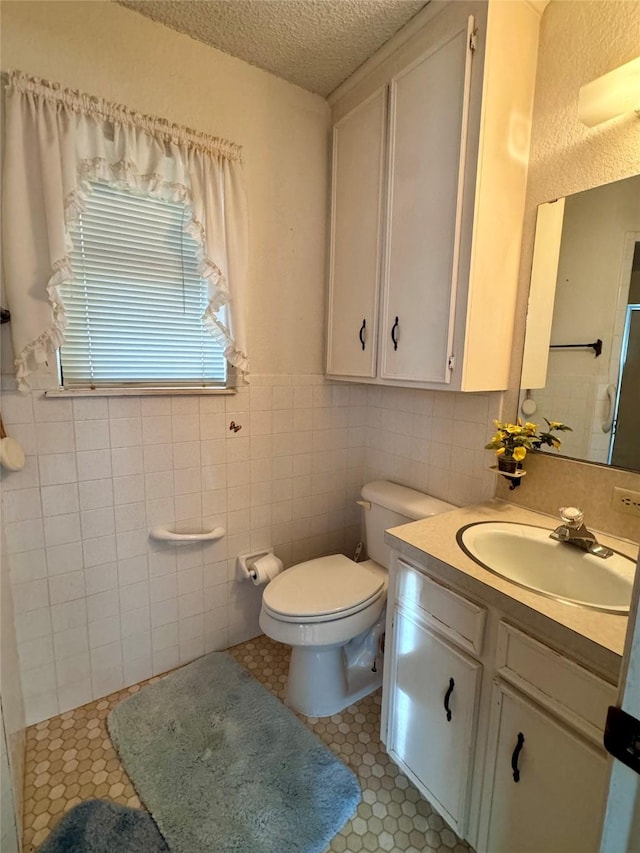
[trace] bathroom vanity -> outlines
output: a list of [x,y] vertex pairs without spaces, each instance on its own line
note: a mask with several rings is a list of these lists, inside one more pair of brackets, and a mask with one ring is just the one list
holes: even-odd
[[[456,543],[457,530],[472,522],[501,520],[554,529],[554,519],[496,500],[480,506],[464,508],[388,531],[387,542],[394,550],[389,586],[381,736],[389,753],[440,813],[479,853],[541,853],[586,853],[598,850],[610,765],[602,743],[607,707],[616,702],[616,688],[627,623],[627,616],[578,607],[526,590],[486,570],[468,556]],[[601,542],[632,558],[634,568],[638,546],[600,535]]]

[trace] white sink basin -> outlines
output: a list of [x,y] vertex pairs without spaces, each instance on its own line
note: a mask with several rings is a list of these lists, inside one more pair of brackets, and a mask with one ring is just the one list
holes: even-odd
[[549,539],[550,530],[534,526],[509,522],[479,522],[462,527],[457,534],[458,545],[478,564],[518,585],[564,602],[611,613],[628,613],[635,569],[635,561],[617,552],[607,558],[597,557],[574,546]]

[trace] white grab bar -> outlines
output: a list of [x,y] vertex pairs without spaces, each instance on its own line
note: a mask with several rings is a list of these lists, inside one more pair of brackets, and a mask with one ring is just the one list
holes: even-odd
[[161,526],[155,526],[149,532],[149,537],[155,540],[176,543],[182,543],[206,541],[216,541],[224,537],[226,530],[222,527],[217,527],[208,531],[199,531],[188,533],[181,533],[173,531]]
[[611,431],[615,412],[615,405],[617,389],[615,384],[609,384],[606,389],[606,393],[609,407],[607,416],[605,420],[602,424],[602,430],[605,434]]

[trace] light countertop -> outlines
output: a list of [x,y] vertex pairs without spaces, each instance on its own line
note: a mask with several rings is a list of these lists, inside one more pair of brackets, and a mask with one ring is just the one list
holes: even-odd
[[[486,570],[465,554],[456,541],[456,532],[467,524],[483,521],[504,521],[535,525],[553,530],[560,523],[558,518],[531,511],[498,499],[483,504],[465,507],[390,529],[386,535],[387,544],[410,560],[433,571],[445,582],[502,610],[507,616],[524,625],[605,675],[617,676],[624,645],[628,619],[626,615],[611,614],[568,604],[532,592]],[[638,553],[638,545],[597,532],[598,541],[636,560]]]

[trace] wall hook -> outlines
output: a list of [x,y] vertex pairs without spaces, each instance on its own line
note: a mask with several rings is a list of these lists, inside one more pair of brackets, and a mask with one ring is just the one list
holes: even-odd
[[234,432],[235,433],[236,433],[241,430],[242,426],[242,425],[238,424],[238,426],[232,419],[229,426],[229,430]]

